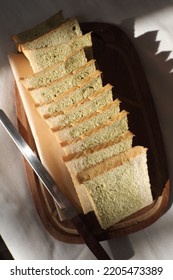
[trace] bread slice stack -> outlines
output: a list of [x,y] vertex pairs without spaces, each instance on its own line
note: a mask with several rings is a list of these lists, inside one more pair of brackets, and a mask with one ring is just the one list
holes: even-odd
[[113,100],[112,88],[111,84],[103,85],[101,72],[96,68],[96,62],[92,56],[92,33],[83,34],[77,19],[64,19],[61,11],[53,17],[32,29],[13,36],[18,48],[27,58],[33,70],[33,74],[27,77],[21,78],[22,83],[34,100],[35,108],[50,128],[50,133],[54,134],[54,138],[61,146],[64,156],[55,155],[66,166],[71,177],[84,213],[94,212],[102,229],[106,229],[146,206],[152,203],[152,198],[147,163],[147,149],[141,146],[133,146],[133,134],[129,131],[128,118],[128,112],[121,110],[119,99]]

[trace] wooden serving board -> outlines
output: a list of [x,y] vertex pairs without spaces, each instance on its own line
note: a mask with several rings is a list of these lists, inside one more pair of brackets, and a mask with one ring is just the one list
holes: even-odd
[[[152,204],[111,227],[107,230],[102,230],[98,224],[93,213],[86,214],[86,220],[94,234],[96,234],[99,240],[104,240],[128,234],[142,229],[150,225],[160,218],[167,209],[170,197],[169,192],[170,186],[163,142],[157,117],[149,88],[140,62],[137,54],[131,42],[124,32],[119,28],[110,24],[102,23],[85,23],[87,24],[80,24],[84,33],[92,31],[94,55],[98,64],[99,69],[103,70],[103,79],[104,83],[111,83],[114,87],[113,93],[115,98],[117,97],[122,101],[121,106],[129,112],[129,126],[131,131],[135,134],[134,145],[142,145],[148,148],[148,159],[149,173],[154,201]],[[76,230],[69,221],[60,222],[54,201],[43,187],[28,164],[25,162],[28,179],[32,197],[40,217],[43,223],[50,234],[59,240],[70,243],[83,243]],[[32,149],[37,153],[37,149],[33,137],[23,106],[19,92],[16,86],[16,104],[19,130]]]

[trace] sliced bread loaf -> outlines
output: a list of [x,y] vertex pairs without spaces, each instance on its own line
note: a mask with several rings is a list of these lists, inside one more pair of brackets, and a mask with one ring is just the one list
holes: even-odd
[[[69,42],[49,47],[46,47],[34,50],[23,50],[23,51],[25,55],[28,59],[33,70],[36,73],[56,63],[63,61],[65,61],[67,57],[76,51],[82,48],[86,48],[86,57],[88,54],[88,48],[91,48],[92,44],[91,33],[88,33],[82,36],[79,36]],[[89,56],[89,60],[90,58],[92,56]]]
[[77,157],[83,152],[87,150],[94,150],[96,146],[98,146],[107,143],[112,140],[124,133],[128,130],[128,127],[127,112],[123,110],[122,112],[121,112],[104,125],[101,126],[96,128],[92,132],[92,134],[76,142],[63,147],[67,155],[71,154]]
[[113,117],[120,112],[119,101],[120,100],[116,100],[113,102],[111,102],[104,106],[100,109],[96,109],[96,110],[93,114],[88,117],[83,121],[79,120],[77,123],[73,124],[72,123],[72,127],[68,128],[55,132],[60,141],[62,146],[67,145],[73,142],[78,141],[78,137],[83,138],[91,134],[95,129],[101,125],[105,124],[110,121]]
[[[99,164],[94,166],[94,168],[90,169],[88,173],[81,177],[83,180],[81,187],[88,198],[99,222],[102,228],[105,229],[118,222],[153,202],[150,186],[147,163],[146,150],[142,147],[137,146],[117,156],[110,158]],[[89,173],[92,169],[92,175]]]
[[102,87],[102,83],[101,72],[96,70],[95,72],[90,75],[90,76],[83,80],[81,87],[77,86],[73,87],[63,93],[53,101],[43,105],[37,106],[37,109],[42,116],[46,118],[48,118],[56,114],[61,114],[68,111],[70,109],[80,103]]
[[108,85],[102,88],[98,91],[92,95],[88,97],[86,101],[78,106],[78,105],[74,108],[70,110],[65,114],[58,115],[51,117],[47,119],[46,120],[51,129],[56,130],[62,130],[65,126],[68,127],[72,125],[78,121],[93,113],[98,110],[98,111],[113,100],[112,93],[112,86]]
[[41,36],[55,28],[62,24],[65,20],[63,16],[62,11],[59,11],[59,12],[49,18],[45,21],[44,21],[37,25],[32,28],[29,29],[20,33],[16,34],[12,36],[13,41],[17,44],[17,47],[19,44],[23,44],[29,41],[33,41],[35,39]]
[[51,83],[37,89],[31,90],[29,91],[34,100],[36,104],[40,104],[48,102],[58,97],[58,96],[74,86],[76,86],[79,84],[96,70],[95,61],[96,60],[91,60],[83,66],[79,68],[74,72],[67,75],[59,79],[58,79]]
[[19,45],[20,49],[23,52],[28,49],[37,49],[50,46],[59,44],[64,43],[70,40],[74,37],[81,36],[82,34],[79,24],[76,18],[71,18],[73,19],[66,20],[66,21],[56,28],[48,32],[32,41],[28,42]]
[[151,203],[152,198],[146,160],[146,149],[139,146],[132,148],[133,135],[128,129],[128,113],[124,110],[120,112],[119,100],[112,101],[112,85],[102,86],[101,72],[96,69],[95,61],[90,59],[92,45],[91,32],[83,35],[77,19],[64,20],[61,12],[55,18],[39,25],[33,29],[16,35],[13,39],[18,45],[19,50],[27,57],[35,74],[21,80],[35,101],[35,107],[48,124],[55,136],[60,154],[60,167],[63,163],[64,170],[68,170],[74,185],[85,214],[93,210],[102,228],[106,229],[130,215]]
[[[32,75],[20,79],[21,81],[24,85],[26,89],[32,89],[44,86],[62,77],[87,63],[87,59],[85,54],[84,49],[80,49],[69,55],[64,62],[60,62],[55,64],[53,64],[53,66],[47,68]],[[37,70],[39,69],[34,69]]]

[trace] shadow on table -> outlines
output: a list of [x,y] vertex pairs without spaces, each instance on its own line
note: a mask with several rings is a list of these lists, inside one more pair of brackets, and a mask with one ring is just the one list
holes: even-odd
[[[164,168],[168,170],[168,175],[171,185],[173,180],[171,172],[173,169],[173,156],[172,158],[173,150],[172,144],[173,142],[173,124],[172,126],[173,114],[172,108],[173,100],[173,60],[170,56],[172,50],[163,51],[159,51],[160,41],[156,39],[160,30],[154,30],[143,34],[135,38],[134,33],[135,20],[133,17],[122,22],[120,26],[125,33],[130,37],[133,44],[137,52],[145,73],[146,78],[149,85],[157,116],[161,132],[162,139],[166,157],[167,164]],[[173,201],[173,192],[171,187],[169,197],[168,210],[171,206]]]
[[[161,131],[166,157],[167,167],[165,163],[165,168],[167,176],[167,179],[165,176],[165,183],[168,178],[172,183],[172,177],[171,170],[173,170],[173,159],[172,155],[173,150],[172,146],[173,140],[173,128],[172,124],[173,114],[172,108],[173,100],[173,72],[172,74],[173,66],[173,59],[169,58],[171,51],[163,51],[159,52],[160,41],[157,40],[158,30],[151,31],[144,34],[136,38],[134,38],[134,19],[129,19],[122,23],[120,26],[126,33],[129,37],[133,39],[131,40],[137,51],[145,72],[146,77],[150,88],[152,97],[156,111]],[[114,259],[129,259],[136,254],[133,249],[133,245],[129,240],[128,236],[126,237],[116,238],[108,241],[108,244],[113,255]],[[169,199],[166,211],[172,206],[173,198],[173,192],[171,187],[170,190]],[[128,30],[128,33],[125,31]]]

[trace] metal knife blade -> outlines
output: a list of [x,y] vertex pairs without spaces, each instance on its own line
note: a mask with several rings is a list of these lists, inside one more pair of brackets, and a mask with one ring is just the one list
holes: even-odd
[[74,206],[60,190],[57,185],[57,184],[47,170],[39,160],[20,134],[2,109],[0,109],[0,121],[19,149],[34,171],[42,182],[45,187],[56,202],[59,208],[62,213],[67,219],[71,220],[74,225],[78,231],[80,235],[90,250],[95,255],[97,259],[103,260],[110,259],[110,258],[102,247],[97,239],[90,231],[84,221],[81,214],[79,214]]

